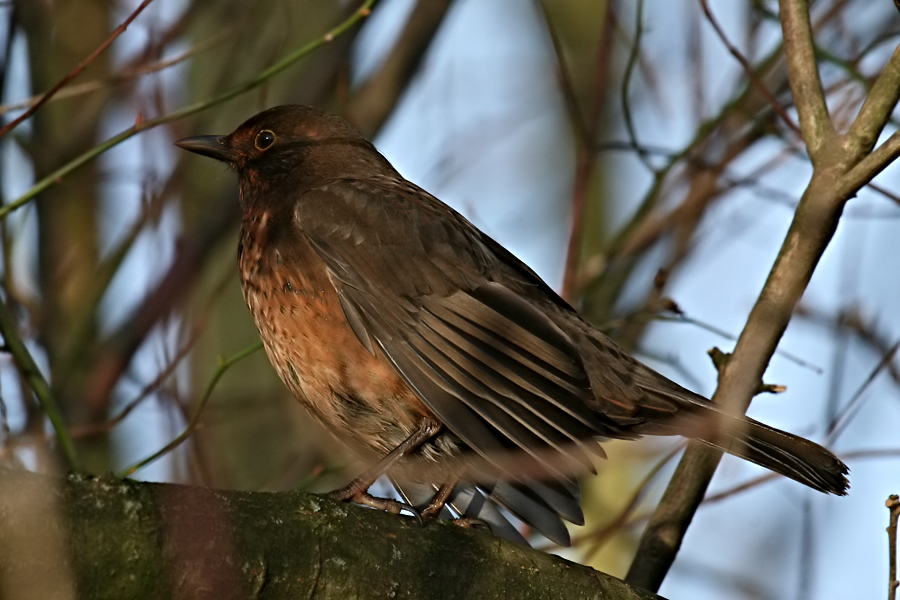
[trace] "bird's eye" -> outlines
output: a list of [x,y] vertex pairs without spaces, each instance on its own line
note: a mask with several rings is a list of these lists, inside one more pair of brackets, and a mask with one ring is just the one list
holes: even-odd
[[276,140],[276,135],[270,130],[261,130],[255,138],[255,146],[259,151],[264,151],[271,147]]

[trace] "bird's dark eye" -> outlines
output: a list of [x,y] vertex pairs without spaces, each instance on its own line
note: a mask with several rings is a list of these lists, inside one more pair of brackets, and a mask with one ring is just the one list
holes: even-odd
[[276,135],[270,130],[261,130],[255,138],[255,146],[259,151],[264,151],[271,147],[276,140]]

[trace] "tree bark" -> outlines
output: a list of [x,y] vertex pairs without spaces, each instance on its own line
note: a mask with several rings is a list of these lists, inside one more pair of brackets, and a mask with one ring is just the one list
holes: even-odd
[[216,598],[364,598],[423,599],[506,598],[650,599],[659,597],[584,566],[448,522],[421,524],[414,520],[298,492],[279,493],[222,491],[184,485],[144,483],[107,477],[74,476],[61,480],[26,472],[0,469],[0,597],[5,599],[108,598]]

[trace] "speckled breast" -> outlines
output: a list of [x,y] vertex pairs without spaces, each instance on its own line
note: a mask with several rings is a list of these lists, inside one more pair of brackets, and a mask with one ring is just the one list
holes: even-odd
[[289,218],[281,218],[275,213],[265,211],[244,216],[239,252],[239,266],[245,300],[254,318],[270,360],[283,382],[314,417],[342,441],[373,450],[380,454],[390,451],[416,429],[419,418],[427,413],[427,409],[379,350],[374,357],[361,344],[346,321],[337,292],[323,264],[303,234]]

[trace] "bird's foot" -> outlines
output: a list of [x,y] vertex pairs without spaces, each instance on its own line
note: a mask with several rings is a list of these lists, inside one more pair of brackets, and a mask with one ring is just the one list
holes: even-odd
[[366,506],[387,512],[393,514],[399,514],[403,511],[410,512],[421,524],[422,520],[422,516],[418,510],[407,504],[396,500],[377,497],[370,494],[352,483],[343,488],[324,494],[330,499],[341,502],[350,502]]

